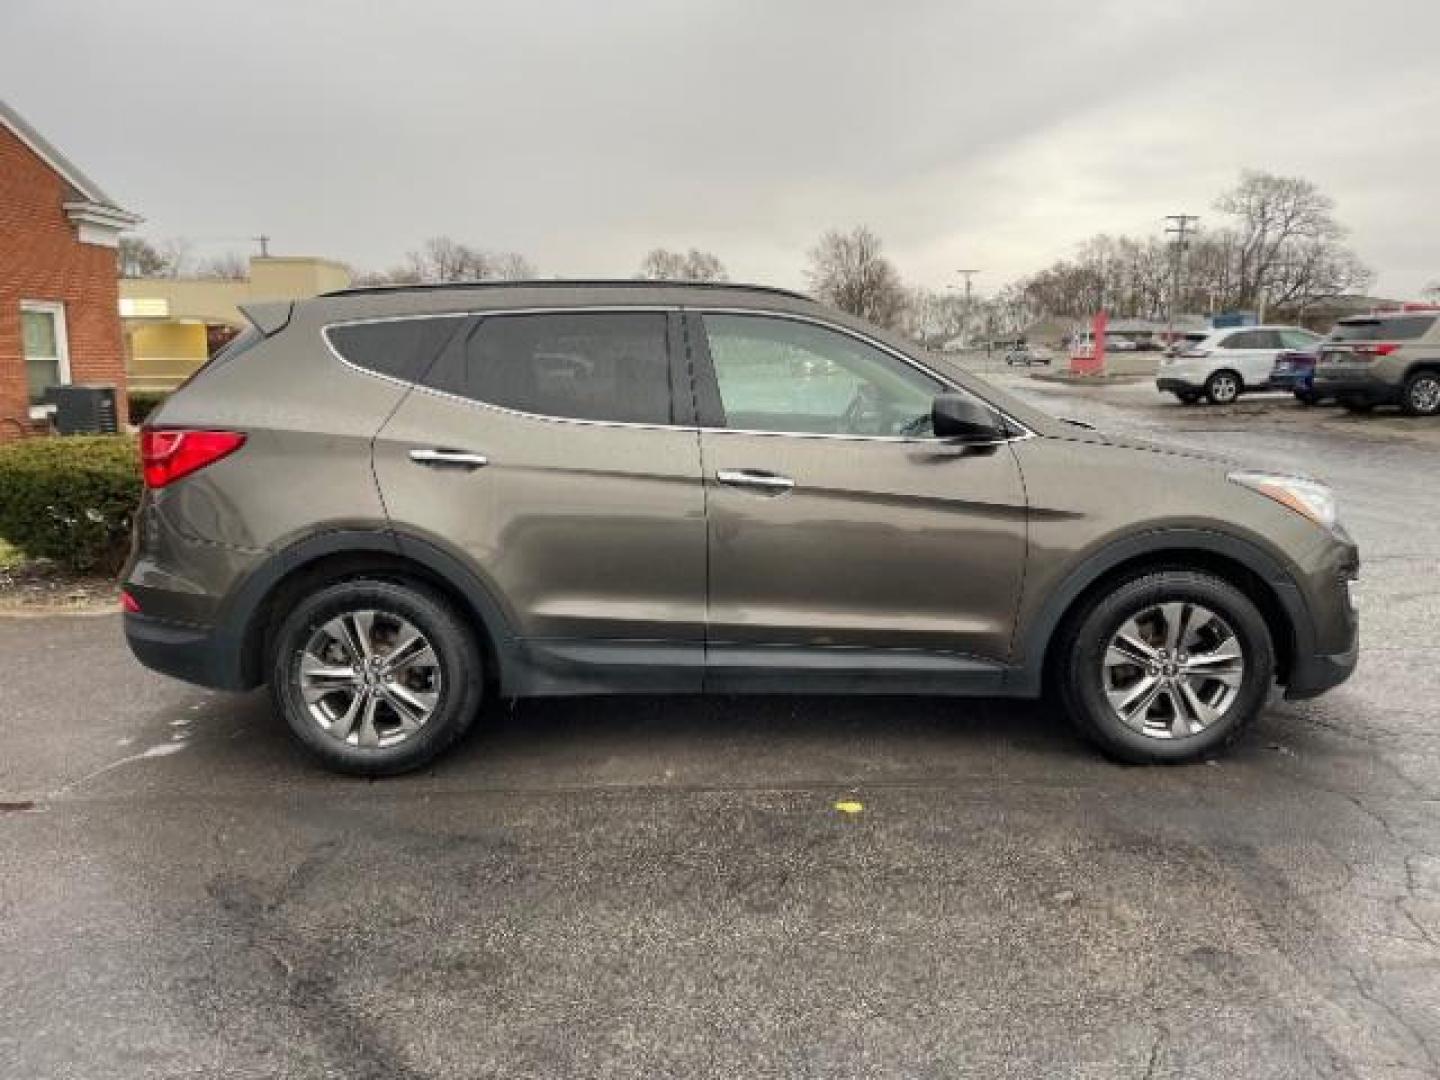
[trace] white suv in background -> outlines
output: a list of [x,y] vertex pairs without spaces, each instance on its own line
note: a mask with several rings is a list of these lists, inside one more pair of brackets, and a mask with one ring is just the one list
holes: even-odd
[[1243,392],[1268,388],[1278,352],[1286,350],[1311,350],[1322,340],[1322,336],[1299,327],[1268,325],[1218,329],[1197,342],[1191,343],[1177,355],[1161,358],[1156,384],[1160,391],[1174,393],[1182,403],[1193,404],[1203,396],[1215,404],[1230,404]]

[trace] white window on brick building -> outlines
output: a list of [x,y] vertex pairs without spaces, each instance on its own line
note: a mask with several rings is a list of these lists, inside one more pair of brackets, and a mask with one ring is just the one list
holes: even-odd
[[38,419],[51,409],[46,395],[49,388],[70,383],[70,370],[65,322],[64,304],[57,302],[21,301],[22,346],[26,373],[28,400],[31,416]]

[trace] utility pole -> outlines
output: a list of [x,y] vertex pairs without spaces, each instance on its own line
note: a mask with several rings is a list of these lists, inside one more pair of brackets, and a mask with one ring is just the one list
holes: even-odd
[[959,269],[954,272],[964,277],[963,333],[962,331],[963,347],[969,347],[969,331],[972,309],[972,282],[973,276],[982,271],[974,269]]
[[260,245],[260,256],[263,258],[269,256],[268,245],[271,237],[263,233],[252,238],[255,241]]
[[1176,310],[1180,295],[1182,264],[1185,251],[1188,247],[1188,239],[1199,219],[1196,215],[1177,214],[1166,216],[1166,233],[1175,237],[1173,241],[1172,281],[1167,322],[1167,345],[1173,345],[1175,340],[1175,324]]

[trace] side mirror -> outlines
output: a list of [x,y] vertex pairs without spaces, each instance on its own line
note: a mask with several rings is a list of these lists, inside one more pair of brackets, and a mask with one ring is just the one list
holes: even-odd
[[934,435],[939,438],[955,439],[964,442],[984,442],[998,440],[1005,434],[992,410],[968,396],[951,393],[937,395],[932,406],[932,424]]

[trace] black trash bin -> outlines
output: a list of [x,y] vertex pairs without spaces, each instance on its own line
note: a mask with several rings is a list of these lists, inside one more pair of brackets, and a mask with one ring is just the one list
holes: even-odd
[[115,387],[110,385],[64,385],[50,388],[48,392],[56,407],[53,420],[56,431],[61,435],[113,434],[118,433],[117,398]]

